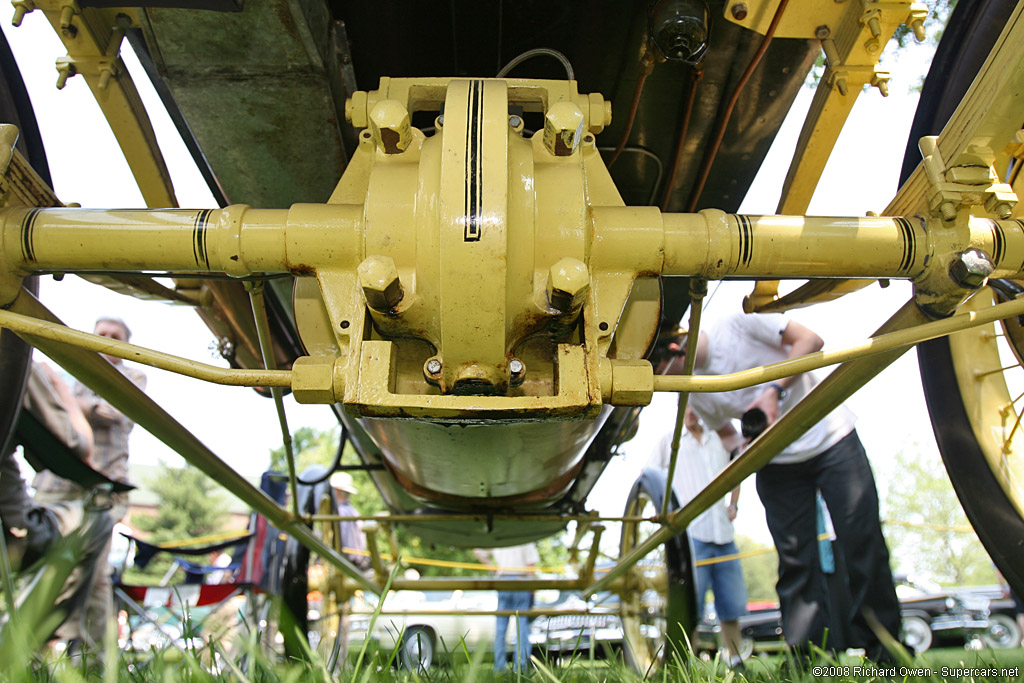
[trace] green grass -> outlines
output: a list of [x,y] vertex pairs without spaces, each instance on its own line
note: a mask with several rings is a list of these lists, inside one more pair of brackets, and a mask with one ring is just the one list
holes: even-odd
[[[896,643],[889,643],[901,662],[888,672],[876,671],[859,659],[843,655],[836,661],[822,654],[809,664],[797,665],[783,655],[753,657],[743,673],[732,672],[718,659],[707,660],[685,653],[673,653],[666,665],[640,676],[613,653],[601,660],[585,652],[556,661],[535,657],[529,672],[494,674],[487,648],[470,649],[463,643],[441,643],[445,665],[418,672],[396,669],[397,649],[377,648],[370,639],[354,646],[344,667],[332,675],[314,653],[307,650],[303,660],[286,661],[261,646],[262,634],[242,620],[243,630],[230,639],[201,641],[188,611],[183,616],[185,642],[203,643],[183,649],[173,647],[133,653],[120,652],[113,627],[108,632],[103,652],[87,653],[73,660],[64,655],[40,655],[51,618],[30,598],[4,627],[0,644],[0,683],[149,683],[196,682],[297,683],[334,681],[416,683],[421,681],[466,682],[637,683],[642,680],[663,683],[713,681],[725,683],[803,681],[961,680],[969,678],[980,683],[991,681],[1015,681],[1024,679],[1024,649],[967,651],[963,649],[932,650],[912,660]],[[969,669],[996,670],[995,674],[974,672]],[[369,629],[371,633],[378,614],[374,614]],[[11,575],[0,565],[0,573]]]
[[360,682],[377,681],[404,683],[433,681],[456,682],[466,681],[499,682],[540,681],[555,683],[635,683],[642,680],[661,682],[720,681],[724,683],[796,681],[963,680],[952,672],[942,675],[942,666],[952,669],[979,668],[1010,669],[1005,675],[976,675],[971,678],[979,682],[1020,680],[1024,667],[1023,649],[970,651],[951,649],[931,651],[902,666],[931,670],[931,675],[921,676],[897,669],[895,676],[876,671],[858,673],[854,667],[865,665],[858,659],[845,656],[836,661],[824,659],[813,666],[833,667],[822,672],[809,665],[797,668],[783,656],[753,657],[742,675],[730,671],[717,659],[706,661],[696,657],[674,656],[668,665],[650,673],[645,680],[616,658],[593,660],[581,655],[564,665],[534,657],[532,669],[525,674],[494,674],[487,652],[454,647],[447,663],[424,672],[405,671],[394,668],[394,652],[367,647],[364,651],[351,653],[346,667],[332,676],[314,656],[308,661],[285,661],[263,652],[252,639],[243,649],[243,654],[231,660],[220,655],[226,650],[220,643],[208,643],[202,648],[184,650],[169,648],[128,656],[111,648],[106,654],[106,667],[94,656],[73,662],[63,656],[44,659],[32,658],[25,667],[0,665],[0,680],[66,683],[92,682],[105,683],[250,681],[254,683],[300,683],[339,680]]

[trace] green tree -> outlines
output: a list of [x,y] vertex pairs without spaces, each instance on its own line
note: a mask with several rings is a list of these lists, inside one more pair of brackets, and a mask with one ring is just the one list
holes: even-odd
[[777,601],[776,584],[778,573],[778,557],[773,547],[765,545],[744,536],[737,535],[735,540],[741,555],[750,555],[743,558],[741,562],[749,601]]
[[965,516],[937,453],[914,454],[904,451],[897,456],[895,465],[900,475],[889,481],[883,511],[885,520],[884,531],[892,553],[894,569],[924,575],[938,582],[953,585],[987,584],[996,582],[992,563]]
[[[215,492],[215,484],[210,478],[195,467],[173,468],[163,464],[157,477],[144,483],[156,494],[159,502],[155,516],[133,515],[131,521],[134,526],[145,533],[147,541],[154,543],[175,542],[217,533],[222,530],[226,515],[226,505],[222,497]],[[164,553],[156,557],[144,570],[136,570],[125,576],[130,581],[149,583],[160,578],[171,565],[172,559],[168,554]]]

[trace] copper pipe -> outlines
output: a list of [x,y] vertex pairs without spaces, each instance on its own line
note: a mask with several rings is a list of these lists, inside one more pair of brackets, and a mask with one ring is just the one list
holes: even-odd
[[672,188],[680,168],[685,144],[691,119],[694,103],[696,98],[698,85],[704,73],[702,64],[693,67],[691,75],[691,85],[682,125],[675,152],[675,156],[672,168],[665,187],[665,192],[661,204],[661,210],[665,213],[668,209],[668,205],[672,192]]
[[641,70],[636,85],[622,136],[607,164],[608,169],[612,166],[620,156],[626,145],[636,118],[639,103],[646,80],[653,70],[655,63],[648,46],[641,60]]
[[706,156],[696,183],[693,188],[688,206],[687,212],[693,212],[706,183],[712,166],[722,143],[726,128],[743,89],[766,52],[773,38],[789,0],[781,0],[762,42],[757,52],[752,59],[736,86],[717,129],[713,142]]

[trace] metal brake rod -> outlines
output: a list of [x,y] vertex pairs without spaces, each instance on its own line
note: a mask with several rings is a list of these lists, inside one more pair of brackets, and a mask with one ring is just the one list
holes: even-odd
[[[167,413],[151,398],[108,362],[94,352],[25,332],[18,332],[29,342],[107,400],[116,408],[152,434],[256,511],[265,516],[272,525],[294,537],[306,547],[315,552],[364,589],[379,595],[381,588],[363,576],[359,569],[314,534],[312,529],[274,501],[211,451],[194,435]],[[24,290],[10,307],[23,317],[47,320],[56,325],[61,322],[29,292]]]
[[256,370],[223,368],[187,359],[128,343],[76,330],[44,320],[0,309],[0,326],[16,332],[97,352],[214,383],[232,386],[261,387],[291,387],[292,372],[287,370]]
[[[583,590],[584,597],[605,590],[650,552],[682,531],[700,514],[780,453],[796,438],[818,422],[909,349],[905,346],[844,363],[823,380],[793,408],[772,425],[686,505],[668,515],[660,529],[638,544],[599,580]],[[913,301],[909,301],[886,322],[875,334],[882,334],[922,324],[928,319]],[[1024,304],[1015,300],[1012,304]]]
[[856,359],[907,347],[968,328],[986,324],[1014,316],[1024,314],[1024,298],[993,305],[981,311],[961,313],[950,317],[871,337],[865,341],[835,349],[821,351],[740,372],[718,375],[654,375],[654,390],[665,392],[725,392],[749,387]]

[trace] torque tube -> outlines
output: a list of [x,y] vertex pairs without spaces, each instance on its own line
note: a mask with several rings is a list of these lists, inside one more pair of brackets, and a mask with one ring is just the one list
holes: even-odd
[[6,267],[14,272],[79,271],[154,271],[220,273],[241,276],[253,273],[288,272],[285,229],[289,212],[285,210],[255,210],[241,204],[223,209],[185,210],[98,210],[73,208],[11,209],[2,213],[2,251]]
[[[929,232],[948,228],[934,227],[922,217],[820,217],[775,215],[757,216],[727,214],[716,210],[706,210],[696,214],[662,214],[665,239],[663,275],[699,276],[714,280],[729,277],[810,278],[821,277],[917,279],[923,274],[938,245]],[[982,249],[993,258],[996,268],[993,277],[1015,276],[1024,266],[1024,224],[1020,221],[971,217],[962,245]]]

